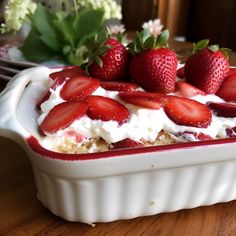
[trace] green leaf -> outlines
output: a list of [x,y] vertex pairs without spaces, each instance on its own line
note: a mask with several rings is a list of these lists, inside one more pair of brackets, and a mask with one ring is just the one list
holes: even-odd
[[34,61],[43,61],[53,59],[51,58],[55,57],[55,53],[49,48],[44,43],[40,38],[40,36],[38,32],[33,28],[32,28],[29,34],[25,40],[23,46],[22,46],[19,48],[22,52],[26,59]]
[[123,33],[119,33],[116,35],[116,39],[121,43],[125,42],[124,41],[125,35]]
[[95,38],[96,42],[100,43],[105,41],[108,37],[108,32],[106,31],[99,31],[99,32],[95,34]]
[[196,52],[207,47],[209,43],[209,39],[202,39],[204,40],[200,40],[198,43],[194,44],[193,52],[195,53]]
[[144,48],[146,49],[150,49],[155,47],[156,42],[156,38],[154,36],[150,36],[149,39],[148,37],[144,43]]
[[83,38],[92,34],[96,32],[101,28],[104,21],[104,11],[99,9],[100,10],[86,10],[81,12],[76,18],[74,24],[74,28],[76,36],[76,40],[79,41]]
[[216,45],[212,45],[207,48],[209,49],[213,52],[215,52],[219,50],[219,45],[215,44]]
[[220,48],[219,51],[221,51],[223,53],[227,60],[229,59],[229,54],[232,50],[228,48]]
[[98,54],[103,56],[106,55],[107,51],[112,48],[111,47],[110,45],[102,45],[98,50]]
[[143,29],[145,30],[142,30],[139,34],[142,40],[142,42],[146,41],[146,39],[150,37],[150,31],[147,29]]
[[39,3],[35,13],[33,14],[32,19],[33,25],[40,34],[42,38],[41,38],[48,47],[55,51],[59,52],[61,49],[61,44],[57,37],[57,33],[54,26],[53,21],[55,19],[55,15],[47,8],[43,6],[40,4]]
[[65,45],[62,50],[64,56],[65,55],[69,55],[67,54],[71,53],[72,49],[70,45]]
[[41,37],[40,35],[41,40],[50,48],[56,52],[60,52],[61,50],[61,45],[53,35],[42,35]]
[[62,41],[63,41],[70,44],[71,45],[73,44],[73,40],[75,32],[74,31],[73,25],[74,17],[71,16],[64,12],[57,12],[56,15],[56,19],[52,21],[58,31],[61,35],[63,39]]
[[72,65],[79,65],[79,66],[85,63],[85,60],[84,62],[83,58],[75,56],[75,54],[71,52],[70,52],[67,57],[67,61]]
[[141,34],[138,32],[137,33],[137,34],[134,40],[134,48],[133,48],[135,53],[138,53],[142,50],[143,46],[143,42]]
[[38,4],[38,6],[35,12],[32,17],[32,20],[33,24],[36,28],[41,34],[52,34],[53,31],[54,33],[54,28],[52,23],[52,19],[55,17],[53,13],[47,8],[40,4]]
[[156,43],[156,47],[158,47],[167,46],[168,44],[169,35],[169,31],[168,30],[164,30],[159,36],[157,39]]
[[98,65],[102,68],[103,66],[103,62],[99,56],[95,56],[95,60]]

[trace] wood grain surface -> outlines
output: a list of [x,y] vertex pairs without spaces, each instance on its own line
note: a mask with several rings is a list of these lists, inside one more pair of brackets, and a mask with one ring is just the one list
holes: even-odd
[[[236,201],[191,209],[183,210],[177,212],[160,214],[153,216],[141,217],[130,220],[122,220],[109,223],[97,223],[95,227],[86,224],[66,222],[62,219],[51,214],[37,199],[35,186],[31,166],[26,154],[22,148],[15,143],[5,138],[0,137],[0,236],[11,235],[15,236],[40,235],[51,235],[49,236],[64,235],[109,236],[132,235],[130,236],[149,235],[175,235],[179,236],[186,235],[196,236],[201,235],[223,235],[236,235]],[[232,53],[231,64],[236,66],[236,54]],[[179,50],[182,50],[190,44],[177,44]],[[5,83],[0,80],[0,90],[4,88]]]

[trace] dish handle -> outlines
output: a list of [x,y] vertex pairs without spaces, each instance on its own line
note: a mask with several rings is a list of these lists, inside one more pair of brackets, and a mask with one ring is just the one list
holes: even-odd
[[[20,98],[25,88],[30,81],[31,81],[32,77],[27,75],[28,74],[23,71],[10,80],[5,89],[1,92],[0,97],[0,136],[6,137],[11,139],[15,141],[20,144],[24,143],[25,138],[29,136],[29,133],[22,127],[17,119],[16,114],[17,105]],[[31,70],[30,68],[26,71]]]

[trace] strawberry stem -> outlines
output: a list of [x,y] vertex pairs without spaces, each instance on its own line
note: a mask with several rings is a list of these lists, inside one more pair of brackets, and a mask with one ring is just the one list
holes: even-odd
[[209,39],[205,39],[201,40],[195,44],[194,42],[193,47],[193,54],[205,48],[207,48],[213,52],[220,51],[224,54],[224,55],[228,60],[229,56],[228,54],[231,50],[232,49],[224,48],[220,48],[218,44],[216,44],[208,46],[209,42]]
[[137,32],[135,37],[132,42],[128,45],[129,51],[133,54],[138,54],[147,49],[159,48],[164,47],[168,47],[169,31],[167,30],[163,31],[158,37],[156,37],[150,33],[151,32],[147,29],[142,30],[144,31],[138,32]]
[[196,52],[201,50],[207,47],[209,43],[209,39],[205,39],[201,40],[195,44],[194,42],[193,47],[193,53],[197,53]]
[[104,43],[110,36],[108,32],[106,31],[101,31],[87,38],[84,44],[85,44],[88,49],[89,49],[87,53],[85,53],[84,58],[87,62],[83,65],[82,66],[86,71],[88,74],[88,67],[95,61],[101,68],[103,65],[103,63],[100,57],[106,55],[107,51],[112,47],[109,45],[105,45]]

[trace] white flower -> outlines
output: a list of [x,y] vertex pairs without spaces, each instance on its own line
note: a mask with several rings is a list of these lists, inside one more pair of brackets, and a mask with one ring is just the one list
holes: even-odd
[[157,19],[153,20],[149,20],[148,22],[144,22],[142,26],[143,29],[148,29],[152,35],[154,35],[156,37],[161,33],[163,26],[161,23],[160,19]]
[[106,20],[109,19],[122,19],[121,6],[117,4],[114,0],[77,0],[77,2],[79,9],[83,8],[97,10],[97,9],[101,9],[104,10],[104,17]]
[[120,32],[121,34],[125,32],[125,26],[123,24],[119,24],[115,25],[116,24],[112,25],[111,25],[107,27],[108,31],[111,35],[118,35]]
[[37,4],[30,0],[9,0],[6,6],[5,17],[5,23],[1,24],[1,32],[8,32],[12,31],[16,32],[20,30],[23,24],[27,19],[28,16],[34,13],[35,9],[36,11]]

